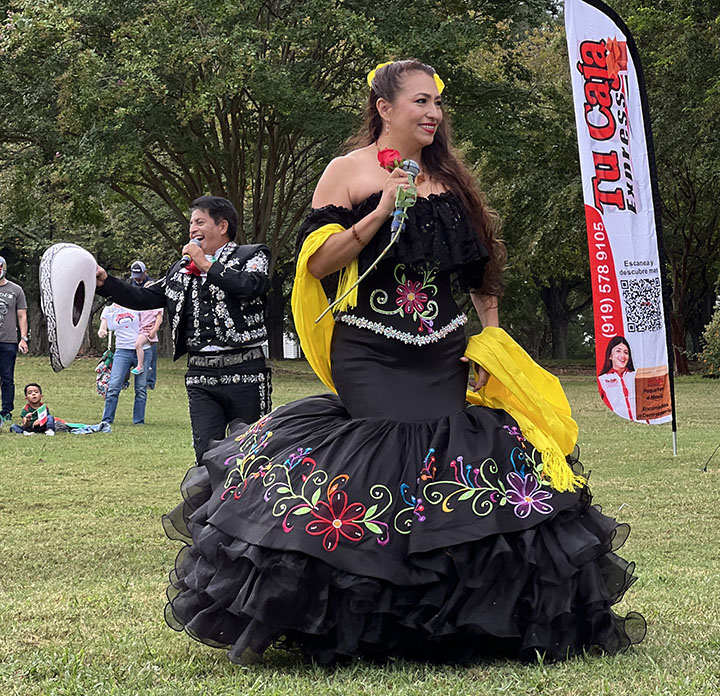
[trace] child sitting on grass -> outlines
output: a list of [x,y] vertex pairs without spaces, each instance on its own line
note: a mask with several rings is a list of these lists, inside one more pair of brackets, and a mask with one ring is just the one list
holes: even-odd
[[24,387],[24,391],[27,403],[21,412],[22,421],[20,426],[16,425],[11,425],[11,431],[17,433],[21,433],[25,435],[32,435],[38,433],[44,433],[48,436],[55,436],[55,421],[43,401],[42,389],[38,383],[30,383]]
[[158,342],[157,332],[162,322],[163,314],[163,309],[140,311],[139,316],[140,329],[135,344],[135,348],[137,356],[137,366],[131,369],[132,374],[138,375],[144,371],[144,358],[145,350],[150,348],[152,344]]

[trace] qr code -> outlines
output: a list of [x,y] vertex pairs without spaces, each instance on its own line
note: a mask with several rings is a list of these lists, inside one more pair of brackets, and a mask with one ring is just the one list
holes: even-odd
[[660,278],[644,278],[643,279],[621,280],[620,285],[626,310],[627,332],[641,332],[658,331],[663,329],[662,300]]

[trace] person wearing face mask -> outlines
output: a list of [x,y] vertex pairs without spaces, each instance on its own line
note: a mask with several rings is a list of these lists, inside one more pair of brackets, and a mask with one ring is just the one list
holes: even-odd
[[[596,646],[610,653],[624,650],[645,636],[645,620],[638,614],[616,615],[612,608],[632,581],[632,566],[614,554],[614,540],[627,530],[593,506],[584,476],[570,459],[578,432],[558,380],[544,371],[499,327],[498,306],[506,250],[497,237],[497,218],[476,188],[472,176],[452,147],[441,79],[432,67],[414,59],[381,64],[369,74],[364,123],[345,154],[330,162],[313,193],[312,208],[300,228],[292,309],[303,352],[329,392],[285,404],[255,423],[239,425],[185,476],[182,503],[163,519],[169,536],[186,542],[172,571],[165,616],[170,626],[215,647],[225,646],[232,661],[253,659],[273,644],[294,645],[308,658],[325,664],[356,657],[465,662],[501,655],[526,660],[563,660]],[[413,159],[420,171],[414,181],[417,197],[394,244],[390,220],[398,196],[414,196],[408,174],[397,164]],[[454,299],[454,282],[468,292],[484,330],[468,340],[463,329],[467,318]],[[344,300],[316,321],[329,306],[326,292]]]
[[265,296],[269,288],[270,251],[265,245],[240,245],[236,243],[237,213],[230,201],[216,196],[203,196],[192,202],[188,244],[182,250],[186,258],[173,264],[163,278],[142,287],[111,276],[99,265],[97,271],[97,293],[131,309],[140,310],[167,308],[175,359],[188,354],[188,370],[185,377],[195,455],[199,462],[211,441],[224,437],[229,423],[238,418],[250,423],[269,412],[271,387],[270,372],[266,365],[262,345],[268,336],[264,321]]
[[0,256],[0,394],[1,398],[0,419],[0,428],[11,424],[15,393],[14,375],[17,353],[27,354],[29,337],[28,332],[27,303],[22,287],[7,279],[7,263],[4,257]]

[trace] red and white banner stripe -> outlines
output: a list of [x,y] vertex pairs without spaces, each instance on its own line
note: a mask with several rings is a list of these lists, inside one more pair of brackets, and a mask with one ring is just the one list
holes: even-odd
[[672,397],[658,245],[659,219],[651,134],[639,59],[631,36],[621,19],[600,0],[565,0],[565,20],[575,108],[592,281],[598,386],[604,402],[620,417],[647,423],[665,423],[672,419]]

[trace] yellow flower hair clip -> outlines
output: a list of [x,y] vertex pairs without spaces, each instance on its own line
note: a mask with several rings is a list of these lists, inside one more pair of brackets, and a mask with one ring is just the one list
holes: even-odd
[[[389,61],[377,65],[374,69],[369,72],[367,76],[367,80],[368,86],[372,88],[372,83],[377,71],[384,67],[393,63],[395,61]],[[435,71],[433,77],[437,87],[439,95],[443,92],[445,85],[443,81]]]
[[372,88],[372,82],[375,76],[376,72],[384,66],[392,64],[395,61],[390,61],[378,64],[374,69],[369,72],[367,76],[367,80],[368,86]]

